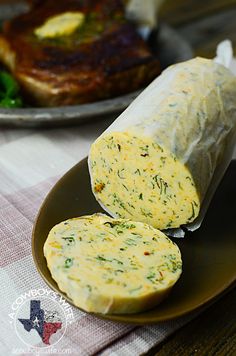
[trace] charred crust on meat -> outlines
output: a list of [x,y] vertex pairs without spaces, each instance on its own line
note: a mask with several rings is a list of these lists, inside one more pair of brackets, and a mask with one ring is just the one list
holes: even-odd
[[[145,86],[160,73],[160,65],[158,60],[151,52],[148,46],[138,34],[134,25],[125,19],[123,4],[118,0],[101,0],[97,1],[91,0],[49,0],[45,1],[31,1],[32,5],[31,10],[6,23],[1,38],[6,44],[5,53],[1,54],[3,62],[7,64],[33,103],[39,106],[56,106],[92,102],[134,91]],[[67,11],[79,11],[85,14],[85,24],[72,35],[53,39],[40,39],[35,36],[34,30],[50,17]],[[8,63],[7,47],[9,47],[14,57],[14,65]]]

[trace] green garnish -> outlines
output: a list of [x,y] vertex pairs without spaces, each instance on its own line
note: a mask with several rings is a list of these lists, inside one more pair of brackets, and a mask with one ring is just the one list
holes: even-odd
[[96,258],[95,256],[96,260],[106,262],[112,262],[112,260],[107,259],[102,256],[98,255]]
[[18,84],[12,76],[8,73],[4,71],[0,71],[0,107],[7,108],[13,108],[22,107],[22,100],[19,94],[20,89]]
[[139,286],[139,287],[129,290],[129,293],[133,293],[141,289],[142,287],[142,285]]
[[73,259],[71,258],[67,258],[64,263],[64,267],[66,268],[70,268],[73,264]]
[[68,237],[62,237],[62,239],[66,241],[68,246],[73,245],[75,244],[75,240],[74,237],[70,236]]

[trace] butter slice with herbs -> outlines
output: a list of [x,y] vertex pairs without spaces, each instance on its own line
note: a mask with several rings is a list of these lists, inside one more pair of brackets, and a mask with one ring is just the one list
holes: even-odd
[[121,314],[122,313],[133,313],[140,312],[153,307],[166,297],[173,286],[181,275],[182,269],[181,255],[178,246],[161,232],[146,224],[125,219],[113,219],[103,214],[94,214],[94,215],[71,219],[61,223],[52,228],[44,245],[44,252],[51,275],[58,285],[61,291],[65,292],[72,300],[75,305],[89,312]]
[[220,163],[229,141],[235,130],[236,122],[236,79],[229,70],[211,60],[196,58],[191,60],[171,66],[149,85],[92,145],[89,156],[89,168],[93,193],[102,207],[115,218],[128,218],[150,224],[159,229],[177,228],[185,224],[193,222],[199,214],[200,208],[214,173],[216,166]]
[[85,15],[83,13],[79,12],[67,12],[51,17],[45,21],[45,23],[34,31],[35,35],[40,38],[51,38],[63,36],[68,36],[72,34],[83,24],[85,19]]
[[116,217],[128,218],[146,223],[160,229],[164,229],[178,227],[187,222],[191,222],[198,215],[200,204],[199,196],[192,177],[187,168],[177,160],[175,156],[151,140],[145,137],[131,135],[130,133],[112,132],[113,133],[101,137],[92,147],[90,151],[90,163],[92,178],[92,185],[94,193],[102,207]]

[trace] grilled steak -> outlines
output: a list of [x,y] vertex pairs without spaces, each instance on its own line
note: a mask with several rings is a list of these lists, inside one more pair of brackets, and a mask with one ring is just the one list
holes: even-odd
[[[33,104],[40,106],[54,106],[93,102],[102,99],[116,96],[136,90],[148,84],[160,71],[159,61],[153,56],[148,47],[136,31],[135,27],[125,19],[123,6],[119,0],[82,0],[49,0],[40,2],[36,1],[29,12],[21,15],[12,20],[5,23],[3,32],[0,38],[0,58],[4,64],[8,66]],[[37,37],[36,30],[42,26],[49,18],[68,12],[81,12],[85,18],[82,25],[69,35],[62,35],[54,37]]]

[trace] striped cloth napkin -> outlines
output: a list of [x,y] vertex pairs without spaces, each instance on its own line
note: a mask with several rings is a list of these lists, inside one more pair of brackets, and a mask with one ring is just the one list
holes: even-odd
[[[28,348],[17,335],[10,323],[11,304],[21,295],[32,289],[48,288],[39,275],[33,263],[31,252],[31,234],[34,221],[43,200],[56,181],[69,169],[88,154],[89,148],[92,142],[109,124],[108,120],[76,127],[41,130],[10,129],[0,128],[0,259],[1,268],[0,273],[0,294],[1,298],[0,309],[1,320],[0,327],[0,355],[22,354],[27,355],[33,354],[37,355],[46,354],[45,349]],[[109,355],[139,355],[146,352],[166,338],[172,333],[192,319],[197,314],[192,314],[174,321],[166,322],[153,326],[144,326],[140,327],[104,321],[73,308],[74,322],[66,329],[66,333],[56,345],[54,351],[47,347],[47,352],[52,355],[90,355],[94,354]],[[32,333],[32,339],[35,346],[40,345],[40,339],[37,333]]]

